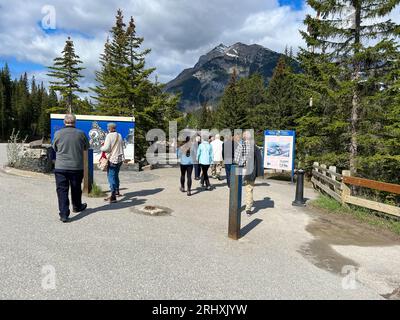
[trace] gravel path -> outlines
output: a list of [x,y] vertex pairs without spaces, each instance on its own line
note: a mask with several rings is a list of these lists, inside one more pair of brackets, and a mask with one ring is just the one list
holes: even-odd
[[[216,189],[211,192],[197,192],[190,198],[178,191],[178,169],[161,169],[150,172],[128,173],[122,179],[125,196],[114,206],[105,205],[102,199],[85,199],[90,207],[86,212],[74,216],[71,224],[63,224],[58,221],[55,185],[52,176],[19,177],[0,172],[0,299],[104,299],[342,299],[380,299],[379,291],[360,282],[355,290],[343,289],[343,276],[319,267],[304,256],[300,248],[316,238],[305,229],[314,220],[305,209],[290,206],[294,196],[294,186],[284,182],[259,180],[255,189],[256,213],[253,217],[242,216],[242,240],[234,241],[227,238],[227,224],[228,188],[220,182],[216,183]],[[139,208],[145,205],[157,205],[167,207],[173,211],[170,216],[154,217],[137,214],[131,208]],[[104,173],[96,172],[96,181],[106,188]],[[306,189],[306,196],[313,199],[316,195],[312,190]],[[46,282],[55,271],[55,286],[51,286],[52,282]],[[0,160],[4,159],[2,150],[0,145]]]

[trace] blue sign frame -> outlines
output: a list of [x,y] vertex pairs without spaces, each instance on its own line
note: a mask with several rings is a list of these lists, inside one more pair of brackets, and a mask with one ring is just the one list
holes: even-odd
[[[97,162],[100,156],[100,148],[105,139],[107,132],[107,125],[111,122],[116,123],[117,127],[117,132],[120,133],[124,141],[125,151],[125,155],[127,159],[133,161],[134,159],[134,141],[135,121],[135,117],[119,117],[107,116],[85,115],[76,115],[77,120],[76,127],[84,132],[87,136],[95,155],[94,156],[94,162]],[[55,132],[64,127],[64,119],[65,115],[61,114],[50,114],[51,126],[51,140],[53,141]]]
[[[294,181],[295,164],[296,154],[296,132],[292,130],[265,130],[264,132],[264,136],[288,136],[293,137],[293,144],[292,148],[293,152],[292,157],[291,178],[292,184]],[[265,163],[265,159],[267,150],[267,146],[265,146],[265,138],[264,138],[263,145],[264,152],[263,153],[263,164]]]

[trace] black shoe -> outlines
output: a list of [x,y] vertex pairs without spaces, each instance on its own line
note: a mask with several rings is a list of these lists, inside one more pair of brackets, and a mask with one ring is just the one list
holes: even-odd
[[71,222],[70,218],[66,217],[60,217],[60,221],[64,222],[62,223],[67,223]]
[[187,191],[187,196],[191,196],[191,191],[189,191],[191,190]]
[[117,203],[117,200],[115,196],[111,196],[109,202],[110,204]]
[[253,215],[252,211],[250,210],[246,210],[246,214],[249,216]]
[[85,203],[83,203],[80,209],[73,209],[74,214],[75,213],[78,213],[83,211],[86,210],[87,206],[87,204]]
[[182,187],[180,187],[180,191],[183,192],[185,192],[185,189]]

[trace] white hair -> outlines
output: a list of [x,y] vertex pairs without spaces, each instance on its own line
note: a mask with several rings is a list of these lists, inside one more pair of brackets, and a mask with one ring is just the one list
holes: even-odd
[[116,130],[117,125],[115,124],[117,123],[108,123],[107,126],[108,129],[112,130]]
[[72,126],[76,124],[76,116],[73,114],[66,114],[64,118],[64,124],[67,126]]

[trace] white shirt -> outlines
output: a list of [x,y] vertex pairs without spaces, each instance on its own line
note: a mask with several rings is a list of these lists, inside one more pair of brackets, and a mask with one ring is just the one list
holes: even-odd
[[215,139],[215,140],[211,142],[211,144],[213,152],[213,161],[223,161],[222,152],[223,146],[223,142],[219,139]]

